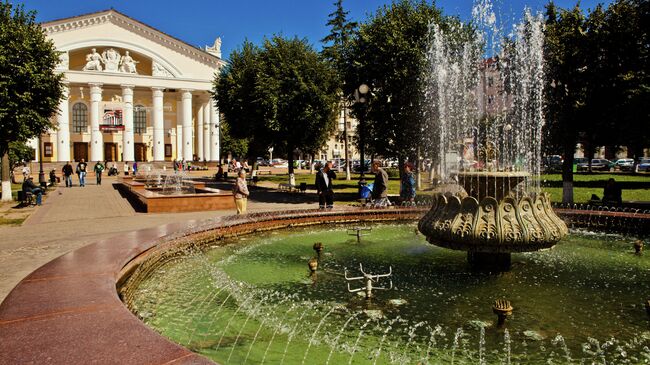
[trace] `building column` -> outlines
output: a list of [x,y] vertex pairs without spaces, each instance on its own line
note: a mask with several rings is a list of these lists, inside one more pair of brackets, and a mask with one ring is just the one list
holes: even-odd
[[185,159],[191,161],[193,158],[193,143],[192,139],[193,135],[192,126],[192,95],[191,90],[183,89],[182,92],[182,114],[183,136],[183,155]]
[[164,121],[163,98],[163,92],[164,88],[158,87],[152,87],[153,101],[153,111],[152,115],[153,125],[153,161],[164,161]]
[[102,83],[90,83],[90,118],[91,132],[90,161],[99,161],[103,160],[103,137],[102,133],[99,129],[100,119],[102,116],[101,112],[102,90]]
[[70,140],[69,117],[69,88],[67,83],[64,83],[63,92],[63,97],[59,105],[59,112],[57,115],[58,134],[56,140],[55,138],[57,156],[56,160],[59,162],[65,162],[70,161]]
[[204,120],[203,129],[203,153],[205,160],[212,161],[211,155],[210,150],[211,152],[211,141],[210,137],[211,127],[211,111],[210,102],[208,102],[203,104],[203,122]]
[[203,147],[204,143],[204,115],[203,111],[204,105],[200,103],[197,113],[197,139],[196,150],[197,156],[200,161],[204,161],[204,151]]
[[210,136],[211,147],[210,152],[210,159],[213,161],[220,161],[220,142],[219,129],[220,125],[219,116],[219,112],[216,104],[214,100],[210,100],[211,117],[211,121],[210,125],[211,129]]
[[122,85],[122,98],[124,103],[123,120],[124,125],[122,149],[122,161],[134,161],[134,141],[133,118],[134,114],[133,105],[133,99],[134,85]]
[[182,113],[182,101],[177,99],[176,116],[176,159],[181,160],[184,158],[183,153],[183,141],[182,120],[183,120]]

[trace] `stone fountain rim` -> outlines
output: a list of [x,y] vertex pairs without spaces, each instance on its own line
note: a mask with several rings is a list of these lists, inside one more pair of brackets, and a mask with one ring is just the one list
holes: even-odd
[[[9,294],[0,305],[0,358],[10,363],[110,363],[119,358],[122,363],[173,364],[214,364],[214,362],[164,338],[133,315],[118,295],[119,284],[138,267],[137,262],[142,263],[148,255],[178,239],[209,234],[211,230],[264,222],[271,223],[264,229],[280,229],[295,226],[293,220],[299,220],[299,225],[391,220],[416,220],[425,210],[418,208],[359,209],[349,208],[323,212],[319,210],[286,211],[277,214],[257,213],[244,216],[230,216],[202,222],[192,221],[171,224],[127,233],[101,240],[65,254],[45,264],[24,278]],[[251,228],[248,233],[257,231]]]

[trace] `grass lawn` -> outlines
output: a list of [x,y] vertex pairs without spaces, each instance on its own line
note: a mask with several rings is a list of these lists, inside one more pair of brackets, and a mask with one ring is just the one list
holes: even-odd
[[[625,201],[650,201],[650,174],[636,174],[586,173],[581,174],[574,174],[574,203],[585,203],[589,201],[593,193],[602,199],[603,189],[607,181],[611,178],[615,179],[622,189],[622,199]],[[551,200],[559,203],[562,199],[562,179],[560,174],[541,175],[543,189],[551,194]]]
[[[614,178],[622,188],[622,197],[624,201],[650,201],[650,174],[583,173],[574,175],[574,202],[579,203],[585,203],[589,201],[593,193],[602,198],[604,185],[609,178]],[[344,173],[337,173],[338,178],[334,183],[334,189],[338,199],[345,200],[355,200],[358,189],[359,174],[352,174],[352,180],[348,181],[344,180]],[[551,194],[552,202],[558,202],[562,200],[562,179],[560,174],[546,174],[541,176],[543,190]],[[307,183],[308,188],[314,189],[315,175],[305,174],[295,174],[297,186],[303,182]],[[285,183],[289,180],[287,174],[267,175],[260,176],[260,180],[276,183]],[[400,182],[398,178],[390,178],[389,183],[389,194],[399,194]],[[372,183],[373,175],[366,174],[367,181]],[[422,195],[431,193],[425,190],[417,193]]]

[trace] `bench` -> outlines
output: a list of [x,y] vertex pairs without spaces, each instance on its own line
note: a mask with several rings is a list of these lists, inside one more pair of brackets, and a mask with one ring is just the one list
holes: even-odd
[[278,190],[281,191],[285,191],[290,192],[296,189],[296,187],[297,186],[286,183],[280,183],[278,186]]
[[36,201],[35,200],[32,192],[26,192],[20,189],[17,193],[17,197],[21,204],[28,205],[36,205]]
[[254,170],[254,172],[258,175],[270,175],[272,174],[270,170]]

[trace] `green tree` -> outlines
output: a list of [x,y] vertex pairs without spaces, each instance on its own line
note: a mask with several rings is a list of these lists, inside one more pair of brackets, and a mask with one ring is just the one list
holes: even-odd
[[585,129],[585,118],[584,107],[586,95],[585,86],[585,80],[582,75],[585,69],[585,57],[584,53],[586,41],[585,24],[585,17],[578,5],[571,10],[560,10],[551,2],[546,7],[545,56],[547,70],[546,93],[546,120],[545,129],[546,135],[545,142],[560,147],[564,156],[564,162],[562,170],[564,187],[563,192],[563,203],[573,203],[573,157],[580,132]]
[[367,149],[385,157],[399,158],[401,167],[406,156],[416,161],[419,147],[423,145],[424,134],[423,104],[424,99],[422,74],[426,61],[425,55],[428,44],[429,25],[433,22],[441,23],[443,18],[439,9],[423,1],[402,0],[381,8],[368,21],[360,26],[358,37],[353,42],[349,56],[345,76],[346,94],[351,95],[360,84],[367,84],[371,91],[366,104],[354,104],[354,114],[364,120],[362,133]]
[[47,39],[43,30],[35,20],[35,12],[25,12],[22,6],[14,6],[8,2],[1,2],[0,7],[0,76],[0,156],[2,156],[2,200],[11,200],[9,150],[9,143],[15,141],[22,142],[39,135],[54,127],[50,119],[57,111],[59,103],[63,96],[62,74],[55,73],[54,69],[59,62],[59,55],[52,41]]
[[[220,130],[220,136],[221,150],[227,154],[229,153],[239,158],[243,158],[247,156],[249,145],[248,139],[242,138],[235,138],[231,135],[230,130],[230,125],[227,123],[222,123]],[[248,156],[254,158],[256,156]]]
[[[329,14],[329,20],[327,24],[330,28],[330,34],[321,40],[325,45],[321,53],[325,59],[332,64],[338,79],[339,87],[344,90],[343,84],[344,80],[343,75],[346,68],[346,55],[350,46],[350,42],[353,38],[357,27],[357,23],[349,21],[347,17],[348,13],[343,9],[342,0],[337,0],[335,4],[336,10]],[[349,145],[349,138],[347,126],[348,104],[348,99],[342,94],[339,110],[343,109],[344,113],[344,128],[342,136],[344,141],[344,157],[346,161],[346,180],[350,180]],[[340,115],[340,112],[336,114]]]
[[232,136],[236,138],[249,138],[249,145],[257,150],[265,151],[272,145],[278,153],[285,153],[289,162],[289,172],[293,173],[294,152],[298,149],[310,153],[319,150],[333,131],[335,126],[335,112],[338,98],[336,76],[331,67],[304,41],[297,38],[287,39],[276,35],[272,39],[266,39],[261,49],[247,42],[242,49],[232,53],[230,65],[224,69],[220,76],[215,82],[215,98],[230,128]]

